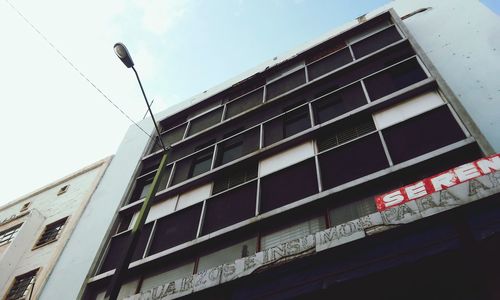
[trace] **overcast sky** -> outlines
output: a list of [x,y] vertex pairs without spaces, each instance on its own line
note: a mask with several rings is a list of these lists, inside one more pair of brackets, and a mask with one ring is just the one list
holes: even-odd
[[[60,51],[84,74],[134,120],[140,120],[146,109],[133,73],[125,68],[112,52],[112,45],[118,41],[124,42],[131,52],[150,100],[155,99],[153,107],[156,112],[197,94],[271,58],[318,37],[351,20],[384,4],[387,0],[269,0],[199,1],[185,0],[144,1],[132,0],[126,1],[8,0]],[[0,157],[1,176],[0,204],[4,204],[92,163],[114,153],[131,123],[84,79],[4,0],[0,0],[0,115],[0,131],[2,142]]]

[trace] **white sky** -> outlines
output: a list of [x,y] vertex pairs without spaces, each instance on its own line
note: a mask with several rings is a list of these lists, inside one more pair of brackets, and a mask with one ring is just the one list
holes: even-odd
[[[158,111],[173,104],[199,93],[268,59],[318,36],[383,4],[385,0],[356,1],[352,0],[264,0],[204,1],[184,0],[144,1],[134,0],[118,1],[8,0],[15,6],[63,53],[107,95],[135,120],[140,120],[146,111],[143,99],[132,71],[125,68],[111,50],[116,41],[123,41],[131,52],[150,100],[155,99],[153,110]],[[131,123],[110,104],[57,54],[9,5],[6,0],[0,0],[0,128],[2,143],[0,155],[0,205],[6,203],[114,153]]]

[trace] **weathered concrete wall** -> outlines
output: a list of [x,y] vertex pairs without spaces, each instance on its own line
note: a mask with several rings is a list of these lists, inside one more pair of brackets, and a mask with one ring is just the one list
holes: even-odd
[[[25,273],[20,266],[28,253],[31,249],[36,239],[36,233],[40,230],[45,219],[41,213],[36,210],[32,210],[28,216],[23,219],[23,223],[18,233],[13,241],[5,246],[5,250],[0,258],[0,295],[5,295],[14,277],[21,274]],[[44,262],[38,260],[30,262],[39,264]],[[31,269],[26,272],[33,270]]]
[[[97,255],[105,243],[104,239],[109,231],[113,220],[129,186],[132,182],[132,177],[148,142],[148,136],[135,127],[130,127],[116,154],[103,177],[99,185],[92,196],[75,229],[57,263],[41,294],[39,299],[59,299],[63,294],[65,299],[78,299],[90,270],[97,262]],[[152,131],[152,124],[150,120],[146,120],[140,126],[148,131]]]
[[[105,159],[72,174],[54,183],[40,189],[0,208],[0,220],[7,220],[0,226],[1,230],[23,223],[21,229],[12,242],[8,244],[8,248],[4,251],[0,261],[0,267],[2,271],[0,277],[0,295],[4,296],[16,276],[38,269],[35,286],[31,295],[35,299],[43,287],[68,239],[72,232],[75,225],[78,221],[80,215],[103,173],[110,159]],[[36,242],[43,232],[46,226],[65,217],[68,218],[57,240],[42,246],[34,247]],[[68,186],[67,190],[63,193],[58,194],[62,186]],[[25,204],[29,204],[28,208],[22,212],[21,209]]]

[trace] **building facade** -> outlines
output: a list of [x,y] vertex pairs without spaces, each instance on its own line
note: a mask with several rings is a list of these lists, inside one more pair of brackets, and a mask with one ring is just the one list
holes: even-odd
[[[53,276],[52,271],[65,245],[111,159],[107,158],[93,164],[1,207],[0,208],[0,297],[5,300],[24,299],[37,299],[49,276]],[[64,277],[60,277],[56,280],[64,280]]]
[[[367,295],[376,299],[422,298],[495,299],[500,295],[498,266],[500,203],[500,150],[499,119],[494,113],[500,106],[500,94],[492,76],[500,70],[490,59],[498,57],[495,36],[499,18],[476,1],[397,1],[361,17],[320,39],[160,114],[163,143],[170,145],[168,165],[119,294],[119,299],[219,299],[360,298]],[[132,126],[89,205],[94,209],[75,229],[74,242],[60,261],[75,266],[69,284],[53,282],[40,299],[50,299],[62,292],[70,298],[103,299],[137,215],[158,167],[163,152]],[[77,249],[79,241],[90,237],[85,251]]]

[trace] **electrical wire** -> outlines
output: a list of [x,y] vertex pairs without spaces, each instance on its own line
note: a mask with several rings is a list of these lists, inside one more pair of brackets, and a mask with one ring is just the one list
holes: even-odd
[[98,87],[78,68],[49,40],[43,33],[39,30],[11,3],[7,0],[5,0],[9,5],[26,23],[30,25],[32,29],[46,41],[59,55],[62,58],[83,78],[95,89],[112,105],[124,116],[129,120],[136,126],[145,134],[152,139],[153,137],[148,133],[140,126],[114,102]]

